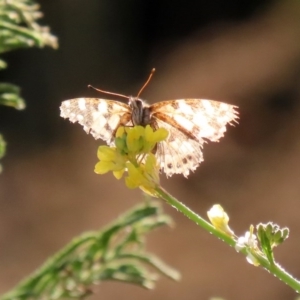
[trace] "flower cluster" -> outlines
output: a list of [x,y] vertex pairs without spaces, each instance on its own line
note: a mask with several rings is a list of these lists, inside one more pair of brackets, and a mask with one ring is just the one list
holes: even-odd
[[95,165],[95,172],[98,174],[104,174],[112,170],[114,176],[118,179],[122,178],[124,172],[127,172],[127,177],[125,178],[125,182],[128,188],[135,188],[139,187],[146,192],[155,195],[154,189],[159,183],[159,167],[157,164],[156,159],[153,153],[157,143],[167,139],[168,133],[164,128],[160,128],[155,131],[148,125],[145,127],[140,126],[130,127],[119,127],[116,133],[115,143],[115,147],[101,146],[98,149],[98,157],[100,161]]

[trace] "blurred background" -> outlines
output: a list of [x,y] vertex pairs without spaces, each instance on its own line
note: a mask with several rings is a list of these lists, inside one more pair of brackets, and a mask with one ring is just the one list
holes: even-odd
[[[271,221],[291,229],[290,238],[275,251],[277,261],[296,277],[300,279],[300,224],[299,220],[300,202],[300,37],[300,2],[295,0],[278,1],[164,0],[157,1],[65,0],[38,0],[45,15],[43,20],[59,38],[60,48],[56,51],[49,48],[22,50],[8,53],[3,57],[9,64],[9,68],[0,74],[1,80],[20,85],[27,104],[26,111],[18,111],[5,107],[0,108],[0,128],[8,144],[8,151],[3,161],[4,170],[0,178],[0,293],[4,293],[40,265],[75,236],[85,231],[100,228],[143,199],[140,191],[127,190],[123,182],[116,181],[111,174],[100,176],[93,173],[97,148],[101,142],[86,134],[81,127],[59,117],[59,107],[62,100],[79,97],[104,97],[87,88],[88,83],[106,90],[135,96],[154,66],[158,71],[141,97],[151,103],[163,100],[185,98],[207,98],[240,106],[240,125],[230,128],[221,142],[205,144],[204,161],[194,174],[187,179],[177,175],[167,179],[162,175],[162,186],[203,217],[213,204],[220,203],[230,215],[232,229],[240,236],[253,224]],[[214,295],[230,299],[294,299],[297,294],[264,270],[248,265],[244,257],[197,226],[170,207],[164,206],[176,221],[176,229],[160,229],[148,237],[148,248],[183,273],[179,284],[163,278],[152,292],[119,283],[102,283],[93,299],[118,299],[126,294],[126,299],[208,299]]]

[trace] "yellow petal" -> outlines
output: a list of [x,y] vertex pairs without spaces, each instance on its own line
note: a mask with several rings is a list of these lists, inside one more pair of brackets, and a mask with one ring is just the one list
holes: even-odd
[[95,166],[94,172],[98,174],[104,174],[110,171],[111,171],[111,170],[113,166],[112,162],[108,161],[102,161],[98,162]]
[[126,177],[125,179],[125,183],[128,188],[130,189],[134,189],[138,187],[134,181],[129,177]]
[[207,214],[213,226],[217,229],[225,233],[230,236],[233,236],[234,234],[228,224],[229,220],[229,216],[228,215],[224,210],[221,205],[217,204],[216,203],[207,213]]
[[158,130],[154,132],[155,139],[154,137],[155,143],[156,143],[160,142],[164,140],[168,137],[169,133],[165,128],[159,128]]
[[114,148],[106,146],[99,146],[98,148],[97,155],[99,159],[100,160],[109,161],[113,159],[115,155],[116,148]]
[[125,127],[121,126],[117,129],[116,136],[117,137],[122,137],[125,132]]
[[120,179],[121,179],[125,170],[123,169],[119,171],[113,171],[113,176],[114,174],[115,178],[119,180]]

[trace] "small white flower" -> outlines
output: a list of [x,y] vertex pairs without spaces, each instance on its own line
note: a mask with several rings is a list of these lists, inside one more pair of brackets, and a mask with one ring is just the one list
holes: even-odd
[[256,252],[256,253],[260,252],[258,246],[257,238],[255,234],[253,232],[253,226],[251,226],[249,231],[246,232],[244,236],[239,237],[235,246],[236,251],[241,251],[241,250],[246,248],[247,253],[247,257],[246,258],[249,263],[255,266],[257,266],[261,264],[259,262],[252,253]]
[[253,249],[257,249],[257,239],[255,235],[253,232],[247,231],[244,236],[239,237],[235,246],[235,249],[238,251],[246,247]]

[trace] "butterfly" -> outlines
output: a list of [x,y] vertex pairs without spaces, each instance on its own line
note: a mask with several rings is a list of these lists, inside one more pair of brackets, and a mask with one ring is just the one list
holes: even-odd
[[163,127],[169,132],[167,139],[157,144],[154,152],[161,170],[168,176],[175,174],[182,174],[186,177],[189,175],[190,171],[194,171],[203,160],[202,148],[207,139],[216,143],[223,136],[226,130],[226,125],[237,122],[238,116],[236,106],[216,101],[201,99],[181,99],[158,102],[151,105],[146,104],[143,100],[139,98],[140,93],[149,82],[154,71],[153,69],[148,79],[136,97],[129,96],[108,92],[97,89],[96,90],[110,94],[128,98],[128,104],[119,101],[96,98],[77,98],[63,101],[60,107],[61,113],[61,117],[68,118],[72,123],[77,122],[82,125],[85,131],[90,134],[96,139],[102,139],[109,145],[114,145],[114,140],[117,129],[121,126],[150,125],[154,130]]

